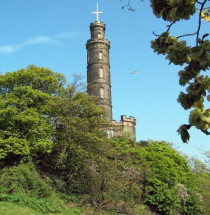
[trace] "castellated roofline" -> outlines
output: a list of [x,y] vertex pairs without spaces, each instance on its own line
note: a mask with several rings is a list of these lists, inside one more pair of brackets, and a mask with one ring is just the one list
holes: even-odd
[[125,115],[121,115],[121,119],[120,122],[116,122],[116,120],[112,120],[111,123],[113,126],[119,126],[128,125],[128,123],[133,124],[131,125],[136,125],[136,119],[132,116],[131,115],[128,119]]
[[131,115],[128,119],[126,116],[126,115],[121,115],[121,121],[134,122],[135,122],[136,125],[136,119],[132,116]]
[[105,32],[106,26],[103,22],[95,21],[94,23],[93,21],[90,25],[90,30],[92,31],[94,27],[102,27],[104,30]]

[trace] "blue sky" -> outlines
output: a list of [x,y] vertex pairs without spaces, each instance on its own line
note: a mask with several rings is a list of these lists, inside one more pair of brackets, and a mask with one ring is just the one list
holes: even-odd
[[[210,150],[210,141],[209,137],[195,129],[190,130],[191,138],[188,144],[183,144],[176,131],[180,125],[188,122],[189,111],[186,111],[178,104],[177,99],[179,92],[185,90],[178,84],[178,72],[180,67],[169,65],[164,56],[157,55],[150,47],[150,41],[155,38],[153,31],[158,34],[162,32],[166,29],[166,24],[161,19],[157,19],[153,14],[148,1],[133,0],[133,6],[136,11],[132,12],[121,8],[127,1],[113,0],[99,0],[99,10],[105,12],[100,16],[100,20],[106,24],[106,37],[111,43],[110,56],[111,74],[113,117],[115,120],[119,121],[121,115],[133,116],[137,119],[137,125],[136,129],[137,137],[137,141],[150,139],[159,140],[165,140],[172,143],[174,148],[191,156],[201,157],[203,151]],[[86,50],[85,46],[86,42],[90,37],[89,24],[95,21],[96,16],[90,12],[96,11],[96,6],[97,0],[0,0],[0,71],[3,73],[15,71],[21,68],[25,68],[30,64],[49,68],[56,72],[63,73],[69,82],[73,73],[77,73],[83,75],[86,83]],[[178,25],[172,28],[173,34],[178,35],[195,32],[198,21],[196,16],[188,22],[178,23]],[[208,32],[209,24],[204,22],[201,34]],[[195,38],[187,38],[191,44],[195,44]],[[134,75],[129,74],[134,70],[138,70],[138,74]],[[210,104],[206,104],[207,109]]]

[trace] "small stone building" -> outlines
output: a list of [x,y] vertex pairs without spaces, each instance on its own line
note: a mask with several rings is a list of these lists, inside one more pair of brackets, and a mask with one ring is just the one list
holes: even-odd
[[[107,119],[111,125],[107,132],[109,137],[122,136],[123,132],[131,133],[130,134],[135,141],[136,137],[135,127],[136,125],[136,120],[133,116],[128,118],[122,114],[121,118],[121,122],[117,122],[112,119],[112,108],[111,89],[110,70],[109,51],[110,47],[110,43],[105,37],[105,24],[98,21],[98,14],[97,17],[97,21],[90,24],[91,38],[87,41],[86,45],[87,53],[87,89],[89,94],[97,98],[96,104],[105,110]],[[94,13],[102,13],[97,10],[98,11]]]

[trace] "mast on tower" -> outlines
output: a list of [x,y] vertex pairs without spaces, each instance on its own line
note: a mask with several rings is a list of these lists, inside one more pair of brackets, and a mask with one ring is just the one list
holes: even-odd
[[99,22],[99,14],[102,14],[104,12],[99,12],[98,9],[98,2],[97,4],[97,10],[98,11],[94,12],[91,13],[96,14],[96,21]]

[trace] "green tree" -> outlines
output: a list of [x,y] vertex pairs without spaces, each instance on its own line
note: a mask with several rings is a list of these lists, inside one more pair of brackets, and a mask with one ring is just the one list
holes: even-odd
[[116,158],[119,162],[119,168],[122,172],[123,184],[127,186],[123,192],[127,194],[127,199],[131,194],[136,202],[140,199],[150,206],[151,209],[162,214],[193,214],[197,215],[202,213],[202,203],[200,191],[195,177],[188,164],[187,160],[180,155],[176,150],[172,148],[170,144],[163,141],[160,142],[151,140],[147,141],[143,141],[138,144],[134,144],[123,138],[116,138],[113,142],[116,150],[115,154]]
[[91,166],[98,166],[100,158],[104,156],[106,144],[106,133],[103,129],[108,125],[104,115],[104,111],[95,104],[94,99],[84,92],[75,92],[75,87],[71,86],[65,90],[63,97],[56,97],[51,106],[51,117],[54,118],[56,131],[54,135],[54,139],[55,145],[51,154],[43,158],[40,164],[42,169],[52,176],[53,173],[56,181],[59,177],[59,180],[62,185],[59,189],[67,193],[89,193],[91,190],[91,182],[93,184]]
[[[210,63],[210,43],[208,39],[205,39],[209,36],[208,31],[205,35],[200,35],[200,30],[202,26],[202,20],[209,21],[209,13],[210,9],[209,0],[190,0],[186,1],[170,0],[171,1],[163,0],[150,0],[154,15],[158,18],[160,18],[169,23],[166,27],[166,31],[158,35],[154,33],[157,38],[151,42],[151,47],[159,54],[165,55],[167,60],[176,65],[179,65],[185,67],[178,73],[179,77],[179,84],[186,87],[186,92],[180,92],[178,99],[179,102],[185,110],[192,109],[189,118],[189,124],[184,124],[179,127],[178,132],[185,143],[189,140],[190,136],[188,130],[193,126],[200,130],[209,136],[210,120],[210,109],[204,105],[210,100],[210,79],[206,73],[209,71]],[[169,35],[173,26],[182,20],[189,20],[193,14],[198,16],[198,26],[195,33],[186,33],[182,35]],[[187,40],[182,40],[182,38],[188,36],[194,36],[196,37],[194,46],[189,46]],[[129,1],[123,8],[127,7],[129,10],[134,11]],[[195,12],[197,8],[198,13]]]
[[49,104],[53,103],[53,97],[62,94],[65,79],[63,75],[55,73],[48,69],[36,67],[32,65],[27,67],[27,69],[22,69],[12,73],[7,73],[4,75],[0,75],[0,161],[13,162],[31,158],[32,157],[36,157],[51,152],[53,147],[53,142],[54,124],[53,120],[49,115]]
[[36,67],[32,65],[12,73],[8,73],[0,76],[0,160],[17,160],[26,159],[30,157],[37,158],[47,153],[50,153],[58,148],[64,153],[70,147],[74,145],[78,147],[89,148],[93,149],[96,142],[100,142],[104,136],[105,132],[102,128],[106,125],[106,119],[103,117],[104,113],[99,107],[95,105],[94,99],[84,92],[77,92],[78,82],[76,75],[74,83],[68,86],[63,75],[52,71],[48,69]]
[[95,103],[95,99],[89,96],[86,92],[78,91],[83,86],[80,82],[80,77],[74,74],[73,84],[67,85],[64,76],[45,68],[41,68],[29,65],[26,69],[22,69],[12,73],[8,73],[0,76],[0,161],[1,166],[23,163],[32,160],[41,173],[49,175],[55,183],[56,189],[66,193],[87,193],[91,191],[91,187],[94,182],[93,176],[91,168],[102,165],[106,150],[106,136],[105,127],[108,126],[103,110],[98,107]]
[[194,177],[189,167],[187,162],[175,149],[171,148],[170,144],[163,141],[161,142],[150,141],[149,146],[143,147],[145,151],[141,156],[143,156],[147,165],[149,165],[150,169],[145,178],[145,188],[144,186],[145,194],[145,202],[152,206],[156,210],[164,214],[178,213],[183,214],[200,214],[200,207],[201,203],[199,191]]
[[[201,190],[202,196],[204,203],[204,208],[205,214],[210,214],[210,170],[208,167],[208,161],[206,166],[206,164],[205,164],[199,160],[193,157],[193,158],[188,159],[188,161],[197,181],[199,186]],[[208,157],[208,151],[204,154],[207,154],[207,159]]]

